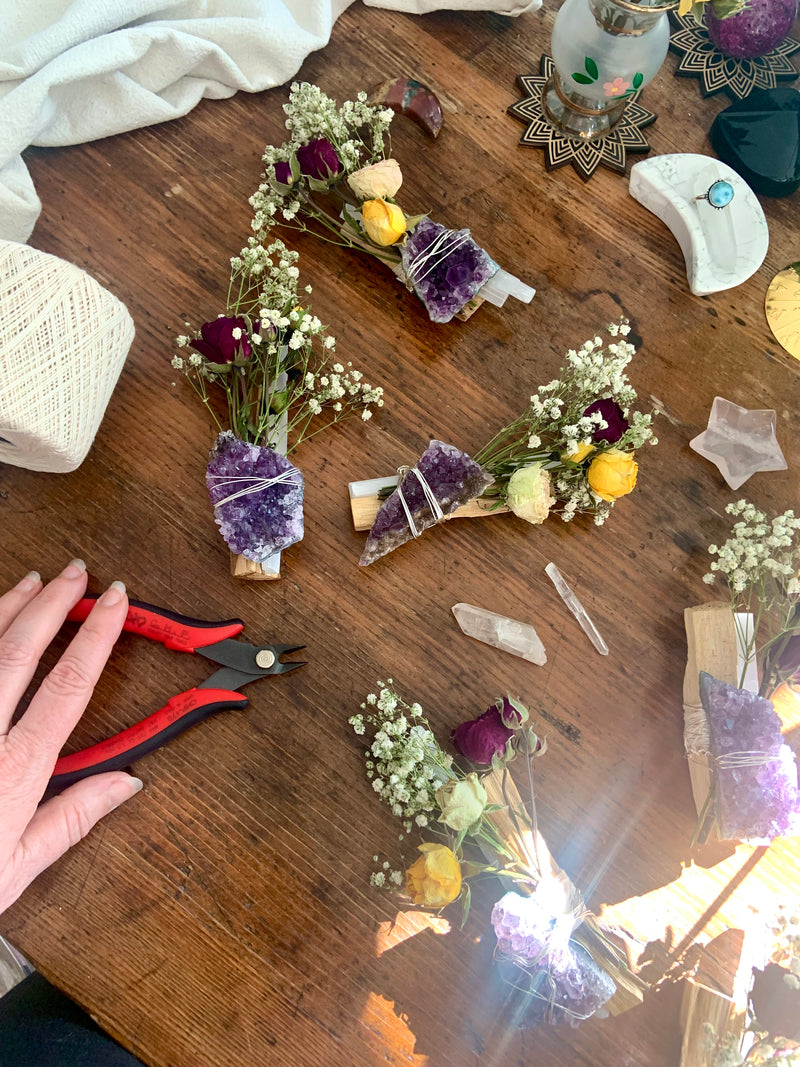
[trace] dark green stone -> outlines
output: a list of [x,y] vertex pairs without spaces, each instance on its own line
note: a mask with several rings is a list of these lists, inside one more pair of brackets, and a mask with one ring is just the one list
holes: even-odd
[[792,88],[784,87],[756,91],[727,108],[716,117],[710,131],[710,140],[719,158],[735,169],[755,192],[770,197],[790,196],[800,185],[800,93]]

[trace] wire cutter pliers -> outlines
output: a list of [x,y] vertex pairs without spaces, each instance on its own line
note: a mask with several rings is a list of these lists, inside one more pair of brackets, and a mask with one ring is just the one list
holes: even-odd
[[[58,760],[46,792],[50,795],[85,777],[104,771],[122,769],[155,750],[191,726],[218,711],[228,709],[244,710],[249,701],[236,691],[248,683],[270,675],[282,674],[306,665],[302,662],[280,662],[281,655],[301,650],[303,645],[266,644],[259,646],[232,639],[244,629],[244,623],[237,619],[220,622],[208,622],[192,619],[140,601],[130,600],[128,613],[123,629],[161,643],[169,649],[199,654],[221,665],[221,669],[199,685],[169,699],[166,705],[140,722],[101,742]],[[98,597],[88,596],[81,599],[67,616],[67,621],[84,622]]]

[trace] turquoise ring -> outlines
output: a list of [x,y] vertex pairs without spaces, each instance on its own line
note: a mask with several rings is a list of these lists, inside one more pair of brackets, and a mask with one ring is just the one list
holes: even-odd
[[696,201],[701,200],[706,200],[714,209],[722,209],[729,205],[734,197],[734,188],[732,184],[726,180],[721,179],[712,183],[708,190],[705,194],[692,198]]

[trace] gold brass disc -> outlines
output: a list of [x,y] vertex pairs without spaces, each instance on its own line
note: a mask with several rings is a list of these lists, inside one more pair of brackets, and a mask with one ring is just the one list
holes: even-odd
[[771,282],[768,288],[765,301],[765,312],[769,326],[779,343],[795,358],[800,359],[800,262],[796,262],[778,273]]

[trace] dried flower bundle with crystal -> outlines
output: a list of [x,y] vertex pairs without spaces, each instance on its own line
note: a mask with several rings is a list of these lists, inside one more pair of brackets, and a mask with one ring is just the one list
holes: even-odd
[[[497,941],[496,955],[502,976],[524,999],[514,1025],[527,1026],[566,1019],[574,1025],[593,1014],[606,1015],[613,999],[616,1011],[640,1001],[643,987],[596,918],[587,911],[576,889],[552,859],[538,829],[533,798],[532,759],[545,753],[547,745],[531,730],[527,708],[508,695],[479,717],[456,728],[453,735],[460,752],[482,767],[478,771],[463,768],[439,745],[419,703],[408,704],[397,694],[390,679],[369,696],[349,722],[359,737],[371,731],[365,752],[365,770],[374,790],[402,822],[401,841],[419,828],[438,837],[415,847],[420,854],[405,872],[385,860],[371,876],[371,885],[404,893],[415,905],[438,909],[460,898],[466,923],[470,901],[470,880],[482,876],[498,877],[515,887],[496,903],[491,918]],[[528,808],[522,803],[507,766],[517,755],[524,763],[530,798]]]
[[[176,338],[180,351],[171,364],[186,375],[220,431],[208,461],[207,486],[220,531],[232,551],[260,564],[303,537],[303,480],[300,471],[285,459],[301,442],[352,414],[368,420],[374,408],[383,405],[383,390],[364,381],[360,371],[336,361],[335,342],[298,293],[298,255],[278,240],[265,247],[252,237],[239,256],[232,259],[226,313],[202,325],[199,330]],[[227,400],[227,420],[218,412],[215,396]]]
[[727,583],[733,613],[751,614],[755,623],[744,641],[744,665],[739,684],[743,685],[747,664],[756,656],[761,672],[760,695],[771,696],[782,683],[800,675],[800,520],[792,509],[771,518],[744,498],[726,507],[726,513],[737,518],[730,537],[720,546],[710,545],[708,551],[715,558],[703,580],[711,585],[720,577]]
[[408,216],[395,200],[403,181],[399,164],[390,155],[389,127],[393,117],[393,110],[369,105],[366,92],[340,106],[310,83],[293,83],[285,110],[289,139],[280,146],[268,146],[265,151],[263,181],[250,201],[255,211],[253,230],[262,243],[274,227],[279,226],[310,232],[331,243],[367,252],[387,264],[424,303],[433,322],[446,323],[479,296],[501,306],[509,294],[528,302],[535,292],[504,271],[472,240],[468,230],[451,231],[421,215]]
[[638,469],[634,451],[646,443],[657,444],[651,425],[653,415],[636,410],[637,395],[625,372],[635,352],[627,319],[606,327],[612,339],[605,347],[600,336],[588,340],[579,350],[567,352],[567,364],[558,378],[538,388],[527,410],[471,456],[451,446],[434,440],[418,462],[404,473],[398,487],[378,509],[360,563],[371,563],[477,497],[486,514],[503,507],[532,524],[540,524],[553,512],[569,523],[579,513],[591,513],[597,526],[603,524],[616,500],[634,490]]

